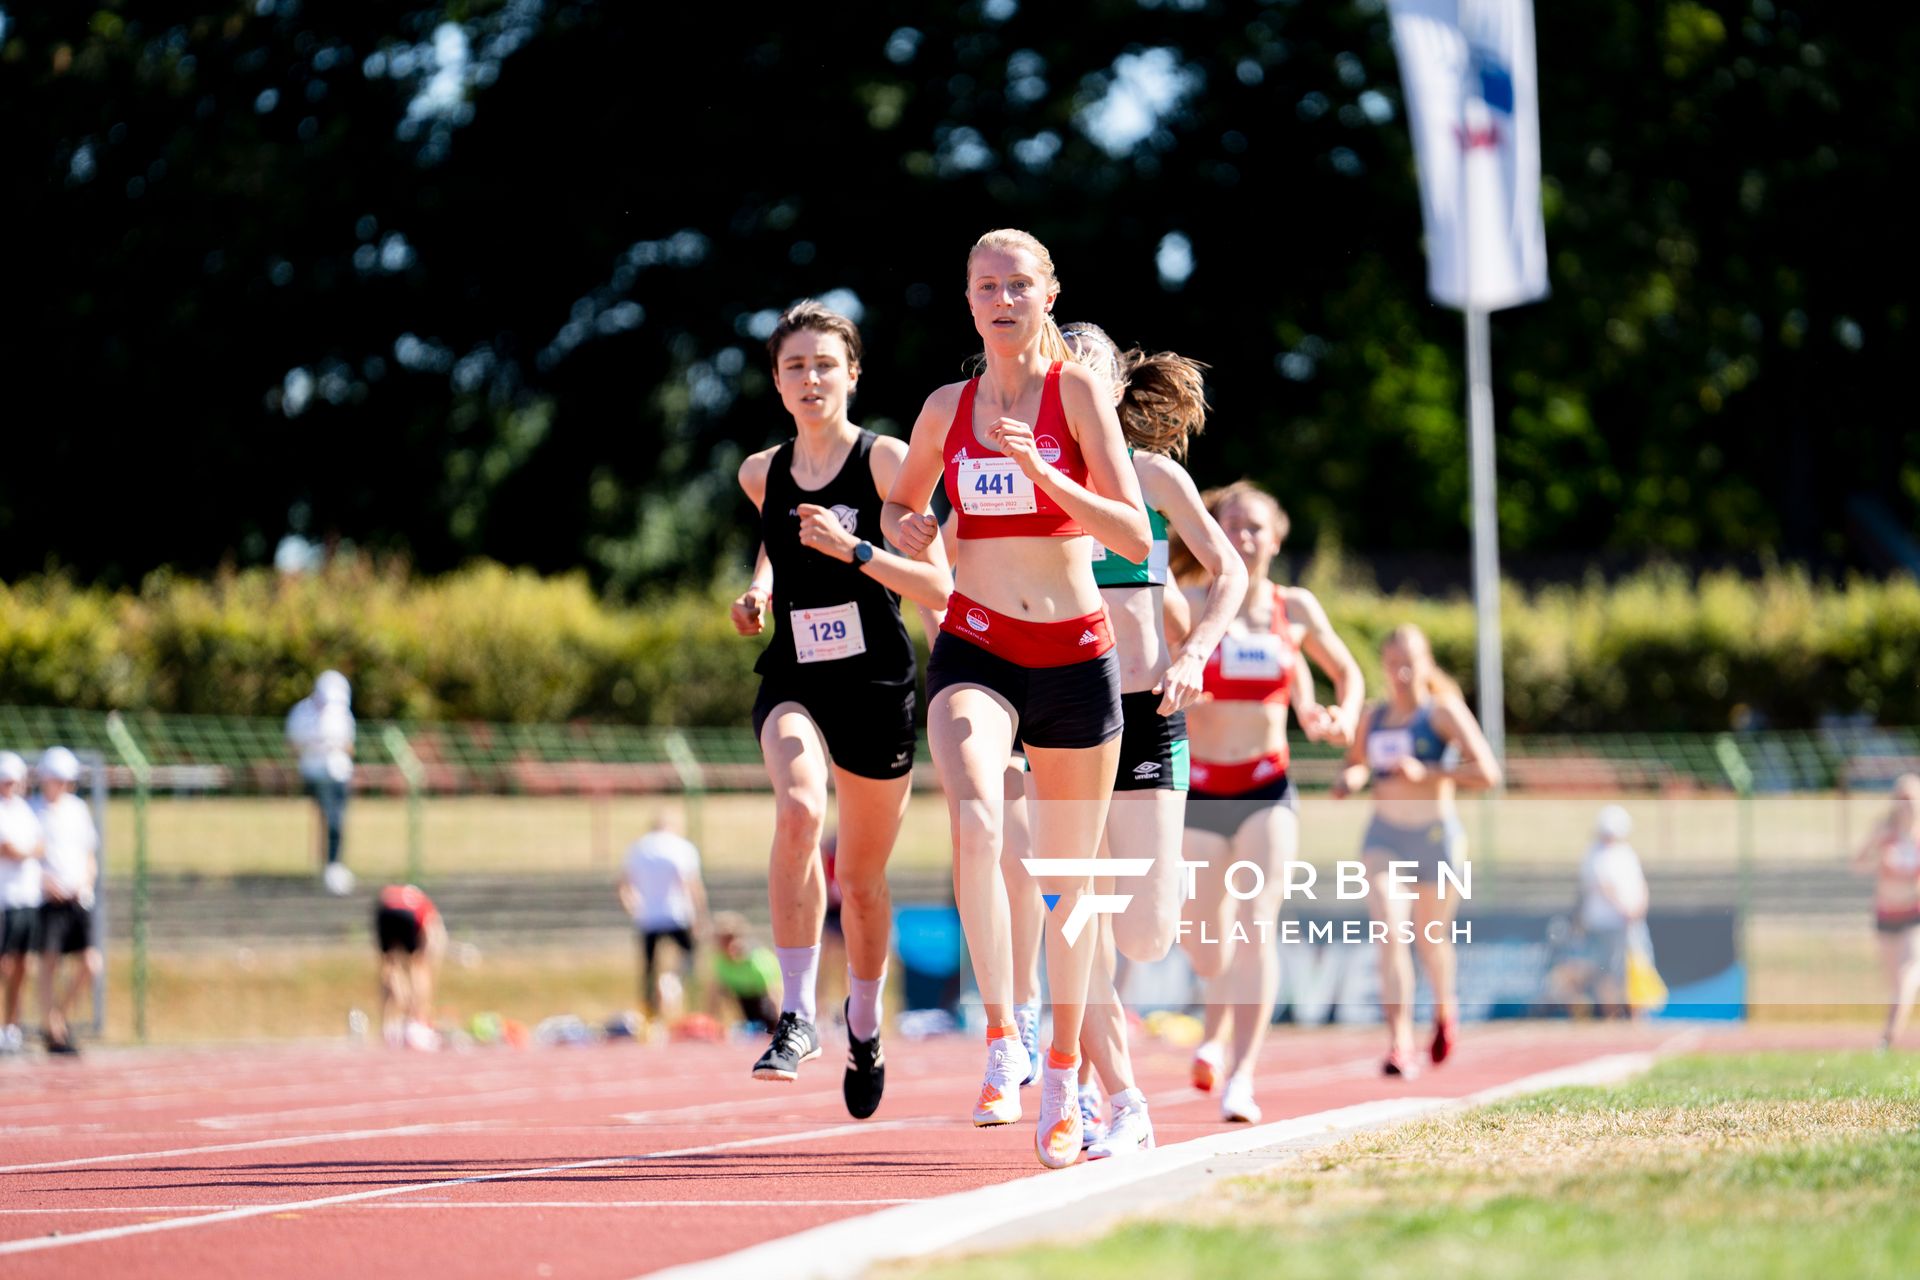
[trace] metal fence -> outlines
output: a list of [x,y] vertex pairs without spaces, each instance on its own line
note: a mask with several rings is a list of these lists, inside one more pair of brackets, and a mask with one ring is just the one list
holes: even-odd
[[[742,903],[760,900],[768,826],[765,773],[749,730],[588,724],[522,725],[360,721],[348,859],[365,876],[423,880],[463,901],[471,921],[499,901],[501,926],[559,930],[609,893],[619,850],[665,806],[679,808],[718,880],[733,876]],[[1848,727],[1817,731],[1706,735],[1600,735],[1509,737],[1506,790],[1461,797],[1473,857],[1477,899],[1491,905],[1568,897],[1594,811],[1605,802],[1626,802],[1636,818],[1635,844],[1665,894],[1741,908],[1742,918],[1783,919],[1783,903],[1816,925],[1863,912],[1866,892],[1840,865],[1885,805],[1884,791],[1900,773],[1920,769],[1920,730]],[[278,719],[0,707],[0,744],[30,755],[56,742],[96,756],[118,937],[127,947],[134,1034],[144,1035],[150,931],[157,958],[235,936],[290,938],[323,919],[335,935],[360,913],[294,882],[318,872],[318,829]],[[1330,748],[1300,743],[1293,766],[1303,794],[1302,857],[1315,862],[1354,856],[1369,806],[1326,795],[1340,756]],[[946,819],[936,794],[916,797],[893,860],[898,881],[935,893],[946,880]],[[918,779],[928,793],[936,786],[923,744]]]

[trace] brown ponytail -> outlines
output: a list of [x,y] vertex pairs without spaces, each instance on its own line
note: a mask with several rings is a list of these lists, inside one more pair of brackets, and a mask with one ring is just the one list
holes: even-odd
[[1125,393],[1117,409],[1128,443],[1137,449],[1163,454],[1180,461],[1186,456],[1192,437],[1202,432],[1209,407],[1205,399],[1204,364],[1168,351],[1147,355],[1134,348],[1121,357]]

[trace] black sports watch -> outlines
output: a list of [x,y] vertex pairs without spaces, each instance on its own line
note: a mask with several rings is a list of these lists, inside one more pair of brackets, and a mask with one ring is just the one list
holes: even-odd
[[856,565],[863,566],[871,562],[875,549],[869,541],[863,540],[857,543],[852,553],[853,561]]

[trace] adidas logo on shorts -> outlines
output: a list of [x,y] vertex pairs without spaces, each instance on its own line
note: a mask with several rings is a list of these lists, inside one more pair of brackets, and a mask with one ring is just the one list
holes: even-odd
[[1263,759],[1254,768],[1252,775],[1255,780],[1261,780],[1273,775],[1279,770],[1271,759]]
[[1132,771],[1134,777],[1138,779],[1144,779],[1158,776],[1161,768],[1160,763],[1156,761],[1146,761],[1136,766]]
[[1084,631],[1078,642],[1079,646],[1098,643],[1099,637],[1089,629]]

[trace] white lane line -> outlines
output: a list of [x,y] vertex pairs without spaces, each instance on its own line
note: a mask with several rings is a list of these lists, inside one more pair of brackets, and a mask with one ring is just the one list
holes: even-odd
[[248,1141],[73,1158],[42,1162],[0,1166],[0,1174],[18,1173],[226,1152],[322,1144],[388,1137],[404,1137],[457,1131],[482,1127],[485,1122],[471,1121],[439,1124],[423,1124],[283,1137]]
[[1445,1099],[1408,1098],[1371,1102],[1162,1146],[1138,1156],[1090,1163],[904,1205],[810,1229],[703,1262],[647,1273],[655,1280],[761,1280],[777,1260],[787,1280],[856,1277],[880,1262],[928,1255],[1009,1221],[1055,1210],[1213,1158],[1271,1146],[1305,1136],[1337,1133],[1358,1127],[1412,1118],[1446,1105]]
[[1304,1138],[1332,1139],[1361,1128],[1402,1122],[1523,1093],[1569,1085],[1614,1083],[1652,1064],[1654,1053],[1608,1055],[1524,1077],[1465,1098],[1411,1097],[1370,1102],[1162,1146],[1134,1157],[1089,1163],[848,1218],[704,1261],[647,1273],[651,1280],[759,1280],[776,1273],[790,1280],[848,1280],[881,1263],[926,1256],[1015,1221],[1058,1210],[1214,1158],[1259,1150]]
[[[357,1209],[389,1211],[400,1210],[485,1209],[495,1211],[525,1209],[574,1209],[590,1211],[608,1209],[648,1209],[669,1210],[712,1207],[782,1208],[787,1207],[882,1207],[914,1203],[914,1197],[852,1199],[744,1199],[568,1201],[474,1201],[426,1198],[397,1202],[375,1202],[351,1206]],[[221,1212],[250,1206],[228,1204],[27,1208],[0,1208],[0,1216],[27,1216],[65,1214],[144,1214]]]
[[78,1232],[70,1235],[33,1237],[0,1243],[0,1256],[34,1252],[271,1215],[294,1213],[445,1188],[612,1167],[726,1151],[787,1144],[902,1128],[939,1118],[924,1117],[882,1122],[855,1122],[792,1134],[768,1135],[670,1150],[503,1171],[388,1187],[290,1202],[261,1203],[194,1216]]

